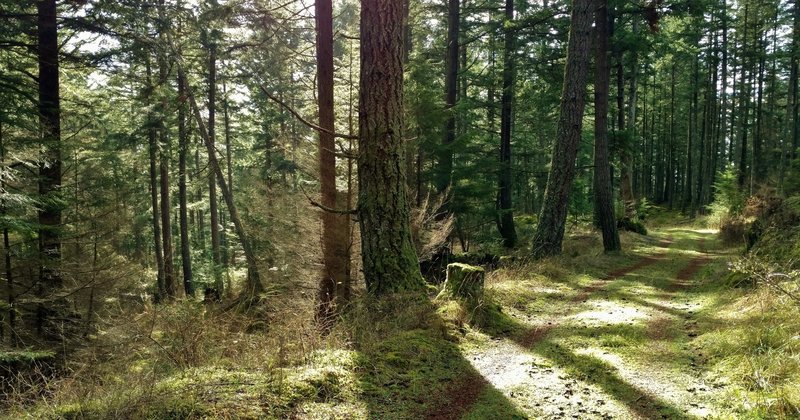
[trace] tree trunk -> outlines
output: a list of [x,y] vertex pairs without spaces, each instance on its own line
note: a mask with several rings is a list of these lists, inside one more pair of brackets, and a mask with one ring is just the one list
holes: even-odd
[[693,217],[695,213],[695,204],[693,200],[693,192],[694,144],[694,134],[696,130],[695,124],[696,118],[696,112],[698,104],[698,92],[699,62],[696,58],[693,63],[693,67],[691,89],[692,94],[689,109],[687,132],[686,164],[682,204],[682,211],[685,215],[688,211]]
[[[222,296],[224,291],[224,286],[221,275],[221,262],[219,220],[219,213],[216,184],[217,184],[216,174],[213,170],[209,170],[208,174],[210,225],[214,287],[217,296]],[[208,140],[212,148],[216,150],[216,64],[217,44],[212,41],[209,45],[208,92]]]
[[789,87],[791,93],[790,110],[791,149],[789,155],[792,160],[797,159],[800,134],[800,118],[798,118],[800,107],[800,86],[798,74],[798,61],[800,61],[800,6],[796,0],[793,5],[792,14],[793,18],[791,50],[791,69]]
[[[728,128],[727,109],[728,111],[728,69],[729,65],[728,54],[728,15],[727,0],[722,0],[722,12],[721,17],[722,21],[721,50],[722,55],[721,84],[721,89],[720,94],[722,95],[720,115],[720,127],[719,132],[720,142],[720,146],[724,148],[725,139]],[[716,168],[721,170],[724,163],[720,158],[720,168]]]
[[[160,183],[163,254],[164,258],[164,282],[166,294],[170,298],[175,298],[177,291],[174,275],[171,216],[170,191],[170,175],[169,171],[171,147],[166,125],[166,114],[168,107],[168,97],[162,92],[160,105],[158,126],[160,153]],[[159,47],[158,56],[159,78],[159,85],[162,89],[167,86],[168,68],[166,49],[163,45]],[[163,43],[165,39],[166,28],[165,1],[159,0],[159,40]]]
[[186,130],[185,85],[186,81],[180,76],[178,78],[178,95],[180,103],[178,110],[179,163],[179,224],[181,248],[181,258],[184,290],[187,296],[194,296],[195,292],[193,282],[193,278],[190,247],[188,219],[187,176],[188,135]]
[[558,254],[561,250],[569,201],[569,194],[575,174],[575,163],[582,130],[591,33],[592,13],[592,0],[575,0],[573,4],[564,81],[560,107],[560,114],[551,164],[543,205],[533,243],[532,252],[535,258]]
[[[38,59],[39,73],[38,77],[39,99],[38,105],[41,136],[41,159],[43,163],[39,169],[39,181],[38,188],[41,199],[41,206],[38,212],[38,221],[39,253],[40,263],[38,293],[39,297],[50,299],[52,293],[62,287],[62,280],[59,268],[61,256],[61,235],[62,209],[58,196],[62,181],[59,69],[59,47],[57,31],[56,0],[38,0],[37,4],[38,20]],[[61,310],[63,302],[59,300],[46,303],[39,303],[37,309],[37,330],[40,335],[49,338],[58,338],[58,333],[49,325]]]
[[460,0],[448,0],[448,19],[447,46],[445,64],[445,106],[446,118],[443,143],[439,154],[438,175],[436,180],[438,192],[442,193],[449,187],[452,179],[453,157],[453,145],[456,135],[456,112],[454,108],[457,100],[458,88],[459,56],[460,10]]
[[614,212],[612,200],[612,181],[610,177],[611,171],[608,152],[608,111],[610,72],[607,55],[608,43],[608,0],[597,0],[595,14],[596,49],[595,54],[595,116],[594,133],[595,137],[594,154],[594,185],[595,213],[602,231],[604,250],[608,252],[619,251],[621,247]]
[[746,71],[747,63],[747,44],[748,40],[747,36],[748,28],[749,4],[745,3],[744,32],[742,43],[742,48],[741,93],[744,97],[741,101],[741,140],[739,146],[739,152],[738,173],[737,182],[740,189],[744,188],[747,178],[747,153],[749,114],[749,100],[750,90],[748,81],[750,77],[747,73],[753,73]]
[[[321,196],[321,204],[330,209],[337,208],[335,140],[333,134],[335,127],[334,100],[333,13],[331,0],[315,0],[315,7],[317,72],[317,86],[319,117],[319,126],[326,130],[319,132],[319,165]],[[317,314],[317,320],[325,327],[332,321],[338,307],[347,303],[341,299],[350,294],[340,289],[350,285],[347,276],[349,220],[348,216],[321,210],[322,234],[321,238],[323,266],[320,281]],[[404,50],[404,57],[408,56]]]
[[[636,162],[638,161],[640,167],[643,154],[640,133],[637,133],[638,77],[639,68],[638,51],[634,47],[631,53],[631,68],[629,78],[628,101],[628,121],[630,137],[632,144],[627,165],[621,165],[621,183],[624,182],[623,178],[627,176],[630,187],[629,203],[625,203],[624,210],[630,212],[626,216],[636,217],[637,203],[637,196],[640,196],[641,184],[641,180],[638,175],[642,170],[636,171]],[[639,21],[634,19],[632,25],[632,34],[637,37],[638,31]],[[633,157],[634,153],[638,154],[638,160]]]
[[[165,297],[166,293],[164,270],[164,256],[162,246],[161,219],[158,192],[158,171],[157,167],[158,149],[158,143],[156,119],[151,111],[147,117],[147,127],[149,151],[149,171],[152,214],[152,227],[154,238],[154,247],[157,270],[157,279],[155,297],[155,301],[159,302]],[[148,58],[146,63],[147,83],[145,90],[146,101],[149,105],[152,100],[152,96],[154,92],[154,87],[152,84],[150,63]]]
[[362,241],[363,270],[368,291],[374,295],[407,290],[421,290],[424,286],[410,232],[409,211],[405,189],[405,176],[402,163],[403,141],[403,4],[394,0],[361,0],[361,66],[359,110],[359,150],[358,163],[359,197],[358,210]]
[[[15,292],[10,241],[10,233],[7,223],[3,228],[3,243],[4,265],[5,272],[8,312],[6,321],[8,326],[10,343],[12,347],[18,346],[18,336],[16,332],[16,321]],[[0,166],[5,167],[6,150],[3,135],[3,127],[1,117],[0,120]],[[0,215],[4,217],[7,215],[7,209],[4,203],[0,207]],[[4,178],[0,180],[0,189],[5,192],[7,187]]]
[[[762,36],[766,37],[766,31],[761,31],[762,33],[757,36],[758,44],[756,51],[758,55],[757,85],[756,98],[757,103],[755,116],[756,120],[756,124],[753,141],[753,152],[751,170],[751,180],[755,183],[759,183],[764,180],[765,176],[762,153],[764,141],[763,124],[764,114],[763,105],[764,80],[766,61],[766,39],[762,40]],[[764,25],[759,25],[760,29]]]
[[669,133],[666,139],[666,158],[665,189],[664,198],[668,205],[669,210],[673,208],[675,199],[676,183],[675,158],[675,150],[677,141],[677,137],[675,121],[676,111],[675,100],[676,102],[675,89],[675,76],[676,66],[674,61],[671,68],[670,98],[669,121]]
[[[225,156],[226,158],[226,172],[228,184],[232,194],[234,194],[234,186],[232,174],[232,153],[233,151],[231,125],[227,89],[225,79],[223,79],[222,87],[223,89],[223,109],[224,131],[226,150]],[[225,238],[225,252],[223,256],[223,263],[226,267],[235,265],[235,252],[227,236],[227,227],[223,223],[223,238]]]
[[[211,141],[198,105],[191,89],[187,86],[186,92],[200,136],[207,150],[210,168],[214,172],[233,224],[242,246],[248,266],[248,275],[246,284],[240,299],[244,303],[249,303],[257,301],[264,290],[260,277],[255,253],[249,241],[244,227],[234,202],[232,193],[229,189],[220,165],[216,156],[216,151]],[[185,79],[185,73],[179,61],[178,66],[179,75]]]
[[516,48],[515,38],[516,32],[513,27],[514,11],[513,0],[506,0],[505,13],[505,40],[503,78],[503,87],[501,101],[500,166],[499,176],[498,225],[505,247],[511,248],[516,245],[517,239],[514,225],[512,199],[512,183],[513,179],[512,170],[511,134],[512,128],[512,109],[514,101],[515,58]]

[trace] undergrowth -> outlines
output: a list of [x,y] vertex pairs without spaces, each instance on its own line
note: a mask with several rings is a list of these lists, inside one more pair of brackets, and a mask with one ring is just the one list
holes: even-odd
[[709,355],[716,372],[734,386],[732,401],[739,412],[753,418],[797,418],[800,414],[800,320],[797,316],[800,306],[789,298],[778,294],[763,285],[753,292],[730,291],[723,304],[714,309],[716,313],[716,322],[708,326],[709,332],[700,336],[699,342]]
[[[797,226],[800,205],[797,197],[781,201],[765,196],[752,198],[738,209],[741,219],[748,215],[752,220],[748,229],[748,253],[730,262],[727,273],[717,273],[705,287],[716,291],[717,302],[708,312],[707,332],[699,337],[700,343],[706,350],[717,374],[732,385],[731,401],[738,413],[748,418],[800,418],[800,319],[797,315],[800,310],[800,277],[797,270],[800,259],[800,231]],[[728,239],[722,230],[723,240]]]

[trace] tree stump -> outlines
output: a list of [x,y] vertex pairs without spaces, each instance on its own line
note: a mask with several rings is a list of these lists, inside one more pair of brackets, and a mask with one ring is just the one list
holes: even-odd
[[444,291],[453,297],[457,297],[475,299],[482,297],[483,294],[485,270],[481,267],[460,263],[452,263],[447,266],[447,275],[444,287]]

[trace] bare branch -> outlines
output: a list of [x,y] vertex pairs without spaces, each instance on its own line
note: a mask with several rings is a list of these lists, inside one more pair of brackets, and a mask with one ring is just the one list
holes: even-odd
[[277,103],[288,111],[302,123],[310,128],[323,133],[339,138],[354,140],[358,139],[358,136],[337,133],[319,126],[308,121],[301,116],[297,111],[273,95],[269,93],[267,89],[262,86],[263,85],[258,84],[259,89],[271,100]]

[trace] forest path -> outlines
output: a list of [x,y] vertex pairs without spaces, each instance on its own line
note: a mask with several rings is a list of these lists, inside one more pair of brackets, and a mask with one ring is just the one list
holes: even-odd
[[532,418],[671,418],[699,418],[725,413],[722,397],[723,385],[703,368],[703,356],[692,342],[696,334],[697,316],[714,298],[693,287],[706,266],[724,263],[724,256],[707,251],[707,246],[714,241],[712,232],[675,228],[655,233],[657,246],[639,247],[630,251],[636,258],[632,264],[629,258],[599,278],[587,276],[579,282],[536,292],[549,297],[531,304],[503,308],[504,316],[517,327],[512,334],[480,334],[466,339],[462,345],[463,353],[480,375],[451,390],[452,399],[431,412],[429,418],[486,418],[495,416],[495,402],[485,395],[500,393],[520,412]]

